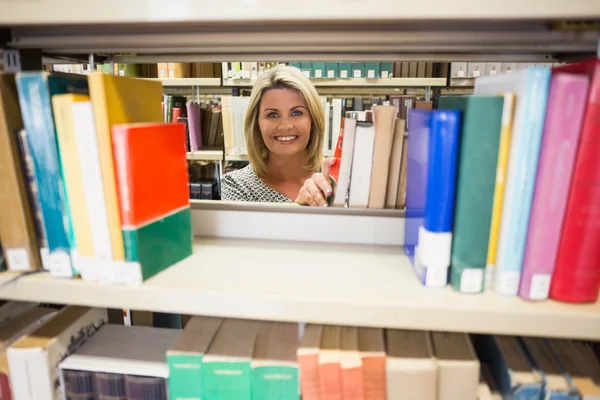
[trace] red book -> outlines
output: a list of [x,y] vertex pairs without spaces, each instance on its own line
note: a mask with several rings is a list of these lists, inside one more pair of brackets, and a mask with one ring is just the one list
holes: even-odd
[[590,79],[590,87],[583,119],[579,148],[576,158],[558,252],[550,292],[550,298],[573,303],[595,302],[600,288],[600,158],[598,154],[600,147],[600,58],[557,68],[552,73],[575,73],[588,75]]
[[9,380],[7,373],[3,372],[1,373],[0,374],[0,399],[3,400],[12,400],[11,390]]

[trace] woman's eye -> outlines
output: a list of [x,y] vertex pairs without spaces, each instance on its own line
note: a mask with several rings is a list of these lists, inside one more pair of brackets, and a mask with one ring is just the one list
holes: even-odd
[[267,118],[271,119],[273,118],[277,118],[278,116],[279,115],[275,112],[271,112],[273,113],[269,113],[267,116]]
[[292,112],[292,116],[298,116],[303,115],[302,111],[296,110]]

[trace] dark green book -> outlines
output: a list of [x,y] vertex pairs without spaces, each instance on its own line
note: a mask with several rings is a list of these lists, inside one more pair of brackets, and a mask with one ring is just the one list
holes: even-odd
[[493,202],[504,99],[500,96],[467,96],[463,97],[441,97],[438,109],[456,109],[463,112],[457,179],[451,262],[450,283],[455,290],[463,292],[477,293],[482,291],[485,272]]

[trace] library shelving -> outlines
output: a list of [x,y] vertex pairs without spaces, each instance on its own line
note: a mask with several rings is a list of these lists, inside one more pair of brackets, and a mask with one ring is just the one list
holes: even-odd
[[194,161],[221,161],[224,159],[227,161],[248,161],[248,155],[226,155],[223,157],[223,150],[198,150],[200,151],[188,152],[186,156],[187,160]]
[[[446,78],[353,78],[345,79],[339,78],[335,79],[313,78],[311,81],[315,87],[371,87],[376,88],[387,87],[391,88],[402,87],[441,87],[446,86]],[[223,86],[240,87],[252,87],[256,81],[252,79],[228,79],[223,82]]]
[[198,88],[207,87],[221,87],[221,78],[149,78],[152,80],[160,81],[164,87],[200,87]]

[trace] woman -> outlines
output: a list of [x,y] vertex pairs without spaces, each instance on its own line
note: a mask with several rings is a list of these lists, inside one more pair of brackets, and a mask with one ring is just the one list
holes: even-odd
[[318,93],[308,78],[297,68],[281,65],[267,71],[258,78],[253,88],[245,120],[244,131],[250,164],[244,168],[227,174],[223,177],[221,185],[222,199],[226,201],[237,201],[295,203],[314,206],[328,206],[326,198],[334,193],[327,178],[334,159],[322,160],[322,145],[324,130],[324,114]]

